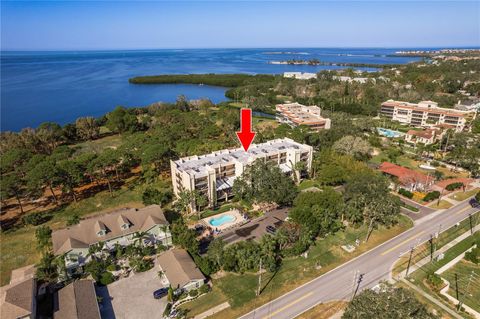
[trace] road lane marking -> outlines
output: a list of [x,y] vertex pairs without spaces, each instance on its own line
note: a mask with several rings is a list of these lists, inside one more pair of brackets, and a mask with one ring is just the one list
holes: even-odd
[[458,212],[455,214],[458,215],[471,208],[472,207],[468,206]]
[[418,233],[405,240],[397,245],[387,250],[380,254],[383,256],[395,250],[406,243],[414,239],[424,233],[426,231],[422,231]]
[[283,307],[268,315],[262,318],[263,319],[268,319],[272,318],[272,317],[297,303],[310,296],[314,293],[312,292],[308,292],[310,293],[305,294],[301,297]]

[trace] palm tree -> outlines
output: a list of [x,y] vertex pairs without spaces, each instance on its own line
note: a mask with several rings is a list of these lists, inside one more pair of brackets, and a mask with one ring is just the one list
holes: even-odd
[[88,256],[89,256],[96,260],[98,259],[98,258],[97,254],[103,251],[104,245],[104,243],[103,242],[99,242],[97,243],[89,246],[87,257]]
[[140,242],[140,246],[144,246],[144,239],[148,239],[150,238],[150,234],[147,232],[138,231],[133,235],[133,239],[135,243]]

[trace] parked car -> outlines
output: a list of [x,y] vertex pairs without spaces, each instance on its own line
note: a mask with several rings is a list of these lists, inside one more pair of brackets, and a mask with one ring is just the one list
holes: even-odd
[[270,225],[268,226],[266,226],[266,231],[271,234],[274,234],[276,232],[276,228]]
[[153,292],[153,296],[155,299],[159,299],[168,294],[168,288],[161,288]]
[[471,198],[469,202],[472,207],[477,208],[475,207],[480,207],[480,203],[478,202],[477,201],[475,198]]

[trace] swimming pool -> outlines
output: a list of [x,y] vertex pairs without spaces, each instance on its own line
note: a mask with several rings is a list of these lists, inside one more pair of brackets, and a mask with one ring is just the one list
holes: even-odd
[[223,224],[234,222],[236,219],[236,217],[232,215],[223,215],[217,218],[212,218],[209,220],[209,224],[215,227],[225,225]]
[[385,136],[391,138],[395,138],[400,137],[404,135],[404,133],[397,131],[392,130],[383,128],[377,128],[379,134],[383,136]]

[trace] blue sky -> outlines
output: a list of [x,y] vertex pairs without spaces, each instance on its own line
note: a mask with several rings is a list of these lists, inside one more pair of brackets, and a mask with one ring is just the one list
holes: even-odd
[[425,1],[386,1],[380,2],[358,1],[239,1],[177,1],[173,2],[161,1],[48,1],[1,1],[1,45],[3,50],[69,50],[170,48],[291,47],[425,47],[448,46],[480,46],[480,1]]

